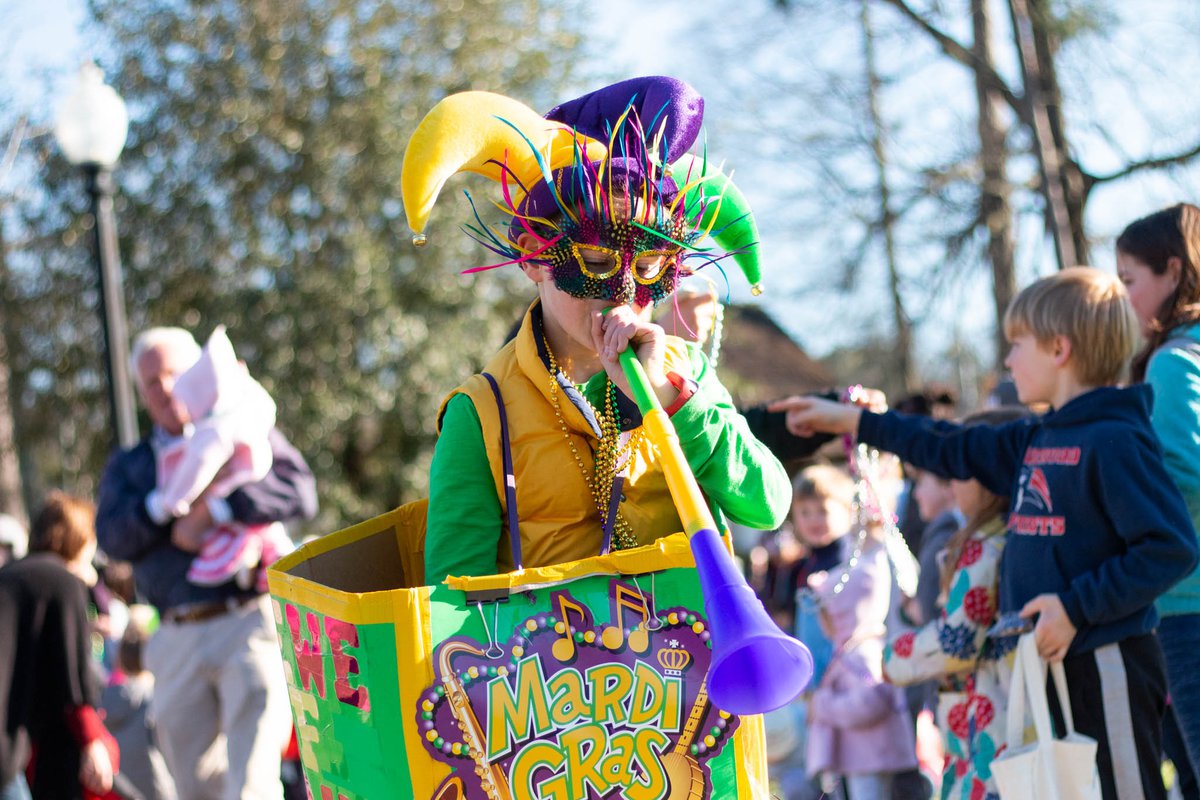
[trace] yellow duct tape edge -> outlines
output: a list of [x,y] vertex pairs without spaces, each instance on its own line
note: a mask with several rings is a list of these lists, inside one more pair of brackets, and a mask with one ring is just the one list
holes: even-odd
[[641,547],[611,552],[604,556],[597,556],[566,563],[494,575],[466,577],[450,576],[445,582],[450,588],[465,591],[497,590],[504,589],[517,591],[574,580],[596,574],[613,574],[636,575],[676,568],[695,567],[686,533],[678,532]]

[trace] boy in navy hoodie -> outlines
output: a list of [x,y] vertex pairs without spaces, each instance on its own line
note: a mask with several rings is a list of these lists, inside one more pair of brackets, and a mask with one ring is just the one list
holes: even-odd
[[1160,773],[1161,725],[1166,693],[1164,666],[1155,634],[1154,599],[1192,570],[1198,560],[1194,532],[1184,501],[1167,474],[1149,417],[1153,393],[1144,385],[1116,388],[1135,345],[1138,326],[1119,280],[1093,269],[1076,267],[1039,281],[1019,293],[1003,320],[1011,349],[1006,359],[1022,403],[1048,403],[1053,410],[1040,418],[995,426],[969,427],[891,413],[875,414],[856,407],[805,397],[780,401],[773,410],[786,410],[791,432],[858,433],[859,440],[899,455],[904,460],[948,478],[977,480],[994,493],[1013,497],[1000,578],[1000,611],[1036,617],[1035,638],[1042,658],[1064,662],[1076,728],[1099,742],[1097,758],[1104,800],[1166,798]]

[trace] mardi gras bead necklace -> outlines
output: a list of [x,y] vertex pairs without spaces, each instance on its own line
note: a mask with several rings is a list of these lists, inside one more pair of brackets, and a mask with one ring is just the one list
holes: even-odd
[[714,314],[713,328],[710,337],[710,347],[708,357],[711,367],[715,369],[718,365],[723,333],[723,325],[725,310],[724,304],[717,302]]
[[[883,455],[878,450],[857,442],[847,434],[843,440],[849,470],[855,482],[853,514],[858,532],[853,550],[833,590],[834,595],[841,592],[861,558],[871,526],[881,526],[884,530],[882,541],[886,549],[895,581],[903,594],[913,596],[916,591],[916,564],[897,526],[894,514],[887,510],[881,492],[886,482],[886,474],[893,457]],[[865,400],[865,390],[860,386],[851,386],[843,394],[843,402],[860,403]]]
[[[602,432],[594,456],[594,474],[588,470],[574,442],[562,412],[558,396],[559,386],[557,377],[561,371],[547,340],[543,332],[543,341],[550,365],[550,398],[559,426],[589,489],[603,525],[611,503],[615,477],[622,466],[632,455],[643,434],[641,427],[630,436],[623,448],[620,442],[621,435],[616,408],[616,387],[609,378],[605,383],[605,413],[592,409]],[[618,550],[637,547],[638,541],[631,527],[618,511],[614,512],[612,546]]]

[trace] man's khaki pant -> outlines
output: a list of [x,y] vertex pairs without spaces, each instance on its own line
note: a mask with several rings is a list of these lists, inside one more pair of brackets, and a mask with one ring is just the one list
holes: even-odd
[[280,755],[289,735],[291,721],[283,666],[267,596],[220,616],[198,622],[176,623],[164,622],[146,646],[145,663],[156,679],[150,712],[157,729],[159,743],[176,784],[179,800],[281,800]]

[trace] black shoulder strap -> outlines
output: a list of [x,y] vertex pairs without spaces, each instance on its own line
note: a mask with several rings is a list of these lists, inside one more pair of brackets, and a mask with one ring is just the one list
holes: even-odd
[[494,377],[484,371],[483,376],[488,382],[496,399],[501,432],[502,458],[505,475],[505,489],[506,507],[514,570],[522,569],[522,555],[515,483],[516,485],[505,406],[500,389]]

